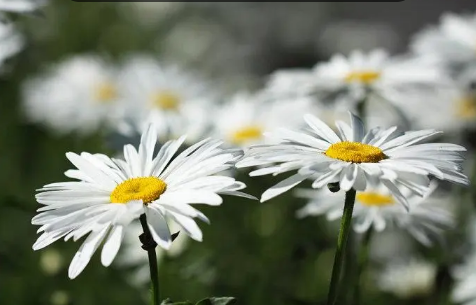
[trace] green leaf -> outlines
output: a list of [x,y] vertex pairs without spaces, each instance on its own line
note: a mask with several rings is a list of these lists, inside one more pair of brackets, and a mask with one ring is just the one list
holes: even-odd
[[228,305],[235,304],[236,300],[234,297],[211,297],[202,300],[196,303],[196,305]]

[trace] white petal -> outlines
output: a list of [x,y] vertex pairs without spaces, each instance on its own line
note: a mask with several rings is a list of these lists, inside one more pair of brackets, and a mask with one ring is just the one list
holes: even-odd
[[74,153],[69,152],[65,155],[70,161],[72,163],[82,172],[97,183],[102,189],[109,190],[113,189],[116,185],[115,181],[110,177],[97,168],[91,163],[80,156]]
[[202,241],[202,236],[203,238],[202,232],[199,227],[193,219],[189,217],[181,215],[176,213],[170,212],[169,214],[185,231],[189,236],[195,240],[200,241]]
[[352,188],[357,177],[357,172],[358,168],[356,164],[351,164],[345,168],[341,173],[340,182],[340,187],[343,191],[347,191],[351,189]]
[[102,230],[93,232],[91,232],[75,255],[69,267],[68,274],[69,278],[73,279],[77,277],[84,269],[89,262],[92,256],[100,244],[103,240],[110,226],[105,226]]
[[351,125],[353,133],[353,136],[351,141],[357,142],[361,142],[365,134],[364,124],[363,123],[361,119],[355,115],[353,113],[349,112],[351,119]]
[[292,188],[301,182],[309,177],[311,175],[302,175],[298,173],[278,183],[267,190],[262,194],[261,199],[260,201],[263,202],[283,193]]
[[158,204],[162,203],[175,204],[173,203],[181,204],[200,203],[217,206],[221,204],[223,200],[220,196],[215,193],[211,191],[199,190],[181,190],[179,189],[175,191],[173,190],[163,193],[157,201]]
[[325,140],[326,140],[331,143],[334,143],[341,142],[341,140],[335,133],[332,129],[323,122],[314,116],[310,114],[305,114],[304,118],[306,122],[316,133],[318,135]]
[[109,234],[108,238],[103,247],[101,254],[101,262],[103,266],[107,267],[111,264],[120,248],[121,244],[124,234],[124,227],[119,225],[120,226],[114,226]]
[[159,246],[167,250],[169,249],[172,243],[171,239],[171,235],[166,221],[162,214],[158,211],[154,209],[150,208],[146,208],[146,214],[148,226],[154,240]]

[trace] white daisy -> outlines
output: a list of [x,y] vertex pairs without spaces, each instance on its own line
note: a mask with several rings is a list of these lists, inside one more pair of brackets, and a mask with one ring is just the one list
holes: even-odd
[[24,40],[22,36],[17,32],[14,26],[10,23],[4,23],[0,22],[0,67],[3,65],[4,61],[20,51],[24,45]]
[[474,63],[476,60],[475,43],[476,39],[476,14],[468,15],[460,15],[452,13],[444,13],[440,19],[440,24],[436,27],[431,27],[426,29],[415,35],[412,44],[412,49],[418,54],[437,58],[447,64],[452,65],[457,65],[470,63]]
[[119,79],[119,86],[124,97],[129,104],[126,119],[122,126],[121,131],[126,134],[135,129],[143,132],[150,123],[155,126],[162,141],[177,137],[182,134],[188,134],[187,140],[191,143],[203,138],[209,126],[209,112],[215,97],[209,85],[197,76],[183,71],[176,66],[162,64],[150,56],[137,55],[128,59],[122,69]]
[[306,99],[297,99],[292,102],[280,102],[268,103],[260,94],[242,93],[237,93],[229,100],[231,101],[219,106],[213,116],[213,131],[216,136],[224,140],[230,144],[244,148],[252,144],[263,143],[265,139],[262,134],[266,131],[273,131],[283,126],[292,128],[299,127],[303,124],[302,120],[302,116],[312,110],[312,105],[310,100]]
[[433,263],[415,258],[405,260],[395,261],[389,264],[385,270],[378,276],[376,282],[381,290],[392,293],[402,299],[406,299],[426,296],[432,293],[435,287],[437,272],[437,266]]
[[440,67],[432,61],[414,57],[390,57],[384,50],[375,50],[368,53],[357,51],[351,52],[348,58],[341,55],[335,55],[327,63],[319,63],[311,70],[302,69],[289,71],[281,70],[271,75],[266,90],[270,96],[312,96],[324,104],[335,104],[338,110],[347,109],[355,109],[362,100],[372,98],[389,102],[396,105],[413,100],[421,99],[425,95],[429,94],[443,84],[447,84],[448,80],[444,76]]
[[[437,185],[436,181],[431,183],[430,190],[422,197],[416,196],[403,187],[399,189],[407,199],[410,208],[408,212],[403,206],[398,204],[387,188],[381,185],[375,187],[367,185],[366,191],[357,192],[353,214],[355,232],[362,233],[371,229],[380,232],[389,227],[396,227],[405,230],[421,243],[428,246],[432,245],[431,238],[439,237],[443,230],[451,228],[454,223],[453,216],[447,207],[448,200],[433,195]],[[326,188],[319,190],[299,190],[297,195],[310,200],[308,204],[296,212],[298,217],[312,216],[326,214],[329,220],[335,220],[342,217],[342,203],[344,199],[341,193],[333,193]]]
[[75,131],[82,133],[90,133],[102,126],[115,126],[119,118],[123,115],[124,109],[121,102],[115,78],[115,71],[107,63],[97,56],[87,55],[82,55],[69,58],[52,67],[45,75],[40,75],[27,81],[23,87],[23,105],[25,113],[30,121],[44,124],[60,134]]
[[171,235],[165,217],[169,217],[180,225],[184,232],[194,239],[200,241],[203,234],[193,219],[196,217],[208,223],[205,215],[190,205],[200,203],[216,206],[223,202],[219,194],[235,195],[254,198],[238,191],[246,186],[230,177],[221,176],[216,174],[233,166],[235,161],[242,156],[242,151],[221,149],[221,141],[206,139],[186,149],[172,160],[185,138],[166,142],[154,158],[154,149],[157,139],[156,131],[151,127],[143,134],[138,151],[131,145],[125,145],[124,150],[125,160],[110,158],[102,154],[76,153],[67,153],[67,158],[75,165],[77,169],[67,171],[64,175],[80,181],[55,183],[44,186],[36,196],[37,201],[45,206],[38,209],[39,214],[33,218],[32,224],[42,226],[38,231],[43,233],[34,244],[33,249],[38,250],[61,238],[77,240],[86,235],[88,236],[70,264],[68,277],[75,278],[83,270],[98,247],[105,240],[101,255],[101,261],[104,266],[110,265],[118,251],[127,226],[144,212],[147,217],[148,226],[156,243],[164,249],[171,248]]
[[436,96],[431,98],[430,102],[431,108],[427,102],[410,103],[402,104],[402,109],[416,128],[427,128],[431,127],[450,132],[459,132],[468,128],[473,129],[476,125],[476,65],[472,65],[462,70],[455,79],[453,88],[448,88],[442,91]]
[[307,132],[299,132],[283,129],[268,135],[279,143],[253,146],[247,151],[246,157],[237,163],[237,167],[262,166],[262,168],[251,172],[251,176],[271,174],[275,175],[298,169],[297,173],[275,185],[263,193],[260,201],[266,201],[290,189],[306,179],[313,179],[312,188],[320,188],[329,183],[339,183],[340,189],[347,191],[353,188],[358,191],[364,191],[368,181],[375,185],[381,182],[387,187],[393,196],[407,208],[410,206],[398,187],[405,186],[414,193],[423,197],[428,190],[430,174],[440,179],[467,185],[469,180],[462,172],[460,163],[464,160],[460,154],[465,148],[456,144],[438,143],[415,144],[440,133],[434,130],[411,131],[404,133],[398,132],[396,127],[386,129],[374,128],[365,133],[363,125],[359,118],[351,114],[351,126],[341,121],[337,121],[338,135],[322,121],[309,114],[303,117],[311,129]]

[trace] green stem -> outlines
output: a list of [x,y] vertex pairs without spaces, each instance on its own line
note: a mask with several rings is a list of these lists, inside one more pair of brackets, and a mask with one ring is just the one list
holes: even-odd
[[354,305],[359,305],[361,300],[361,277],[364,269],[365,269],[368,262],[368,258],[370,245],[370,241],[372,236],[373,229],[371,226],[364,234],[360,247],[358,258],[357,272],[356,273],[353,297],[353,301]]
[[355,201],[356,191],[353,189],[347,191],[345,197],[345,202],[343,214],[340,228],[337,242],[337,246],[335,254],[333,267],[329,291],[328,296],[327,305],[334,305],[336,302],[338,289],[338,285],[340,277],[347,240],[350,232],[353,209]]
[[143,248],[147,251],[149,263],[151,280],[152,292],[152,299],[151,305],[160,305],[159,281],[158,274],[158,267],[157,258],[155,250],[156,245],[154,241],[148,226],[147,223],[146,215],[142,214],[140,217],[140,222],[142,226],[144,233],[144,237],[142,241],[144,245]]

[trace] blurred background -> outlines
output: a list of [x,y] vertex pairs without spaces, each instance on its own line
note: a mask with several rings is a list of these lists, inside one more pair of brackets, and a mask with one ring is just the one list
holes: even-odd
[[[157,2],[81,3],[65,0],[53,0],[37,13],[12,16],[15,25],[25,38],[25,47],[3,64],[0,85],[0,305],[148,304],[148,273],[137,265],[115,263],[109,268],[101,267],[98,253],[82,274],[74,281],[67,278],[67,267],[81,243],[59,242],[39,251],[33,251],[31,247],[37,237],[36,228],[30,224],[38,205],[34,199],[35,190],[48,183],[65,180],[64,171],[70,168],[65,151],[114,153],[98,132],[80,136],[73,133],[59,135],[40,125],[28,122],[21,107],[21,89],[24,81],[54,63],[76,54],[96,53],[116,63],[133,52],[153,54],[165,62],[172,62],[205,75],[219,90],[230,94],[236,91],[259,88],[269,73],[282,68],[312,67],[318,61],[326,60],[334,53],[347,53],[354,49],[371,50],[380,46],[393,54],[406,51],[411,35],[429,24],[435,24],[442,13],[449,11],[457,13],[471,12],[476,6],[469,1],[419,0],[394,3],[315,3],[293,2],[271,3],[251,2],[211,3]],[[199,224],[204,233],[204,241],[199,243],[180,235],[171,251],[160,255],[160,281],[162,296],[178,300],[196,300],[209,296],[234,296],[243,305],[271,304],[276,305],[325,304],[332,263],[338,224],[316,217],[297,219],[294,212],[306,202],[286,194],[270,202],[262,203],[227,197],[220,208],[204,207],[200,209],[211,219],[211,225]],[[452,304],[448,297],[451,282],[448,266],[453,258],[447,251],[449,244],[464,252],[463,225],[448,234],[455,238],[428,249],[390,232],[377,236],[372,243],[372,262],[364,277],[363,304]],[[423,272],[429,273],[422,285],[414,284],[414,291],[398,293],[383,292],[377,288],[375,272],[382,271],[388,258],[403,257],[410,251],[432,263]],[[247,192],[257,196],[278,180],[258,177],[251,180],[246,173],[238,173],[238,178],[248,185]]]

